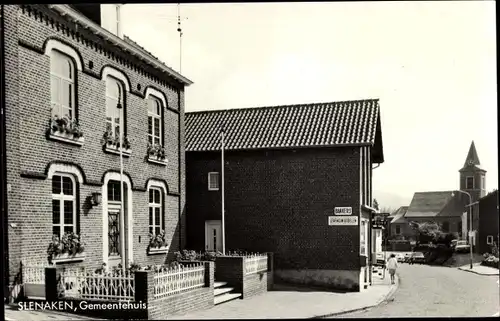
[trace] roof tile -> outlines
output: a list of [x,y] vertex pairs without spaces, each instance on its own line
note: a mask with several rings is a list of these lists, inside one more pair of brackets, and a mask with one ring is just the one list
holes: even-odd
[[223,126],[225,131],[225,149],[232,150],[290,147],[314,147],[353,144],[374,144],[379,107],[378,98],[368,100],[350,101],[294,105],[195,112],[186,113],[186,151],[213,151],[220,150],[221,146],[220,132]]

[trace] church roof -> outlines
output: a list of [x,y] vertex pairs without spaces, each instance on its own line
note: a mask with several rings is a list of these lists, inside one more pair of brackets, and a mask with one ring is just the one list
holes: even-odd
[[404,216],[406,218],[419,217],[452,216],[461,216],[464,210],[464,200],[461,193],[457,193],[452,191],[439,191],[435,192],[419,192],[415,193],[408,209]]
[[474,141],[472,141],[465,161],[463,167],[460,171],[468,170],[472,170],[476,169],[485,171],[483,170],[481,166],[475,146]]

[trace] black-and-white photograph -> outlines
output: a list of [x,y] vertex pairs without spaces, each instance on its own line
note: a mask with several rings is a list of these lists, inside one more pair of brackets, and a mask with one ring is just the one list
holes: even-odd
[[2,238],[2,277],[5,321],[64,320],[164,320],[449,317],[498,317],[500,309],[496,13],[495,1],[306,1],[302,2],[195,2],[48,4],[1,4],[0,13]]

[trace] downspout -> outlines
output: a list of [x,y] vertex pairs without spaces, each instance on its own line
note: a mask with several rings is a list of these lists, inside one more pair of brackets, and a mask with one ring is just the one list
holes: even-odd
[[181,105],[181,91],[182,90],[178,89],[178,112],[179,110],[178,119],[178,187],[179,197],[178,201],[179,221],[179,251],[183,250],[182,249],[182,196],[181,177],[182,173],[181,156],[181,116],[182,110]]
[[0,180],[2,183],[2,188],[5,192],[2,195],[1,231],[2,236],[0,239],[0,247],[3,251],[4,255],[4,261],[2,265],[2,277],[4,277],[5,283],[3,290],[5,299],[9,300],[10,295],[8,290],[9,288],[9,267],[8,238],[8,232],[7,228],[8,218],[7,216],[8,210],[7,194],[8,196],[7,174],[6,143],[7,141],[6,136],[5,103],[6,105],[5,90],[6,79],[5,74],[5,32],[4,5],[0,5],[0,42],[1,46],[0,53],[0,95],[1,99],[0,108],[0,131],[2,139],[0,141],[1,146],[0,151],[1,154],[0,163],[4,165],[0,171]]

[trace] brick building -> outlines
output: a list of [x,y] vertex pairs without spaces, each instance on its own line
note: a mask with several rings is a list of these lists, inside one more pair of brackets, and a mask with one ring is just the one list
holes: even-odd
[[[145,264],[162,263],[166,255],[151,255],[148,250],[150,232],[157,234],[164,229],[170,253],[182,246],[185,235],[181,221],[185,202],[184,117],[184,88],[192,82],[168,67],[138,45],[120,34],[114,34],[101,27],[100,5],[2,5],[2,44],[6,86],[2,96],[5,106],[6,180],[7,197],[4,230],[6,278],[11,285],[19,275],[20,261],[29,259],[47,262],[47,248],[54,234],[59,236],[67,232],[76,232],[85,244],[85,256],[77,262],[64,263],[98,268],[104,260],[111,266],[120,262]],[[124,201],[121,203],[119,148],[122,148],[123,160]],[[161,147],[155,150],[148,147],[149,143],[163,147],[165,154],[163,158]],[[120,147],[120,128],[122,124],[124,138]]]
[[[225,227],[226,251],[241,250],[252,252],[275,252],[275,279],[354,289],[362,288],[369,277],[365,266],[370,258],[371,238],[370,220],[372,196],[372,164],[384,162],[378,99],[340,102],[186,113],[187,247],[194,250],[222,250],[222,189],[224,185]],[[224,182],[222,186],[221,159],[221,130],[223,126],[225,139]]]
[[479,220],[477,245],[479,253],[491,252],[491,247],[494,243],[499,244],[499,206],[498,189],[479,199]]

